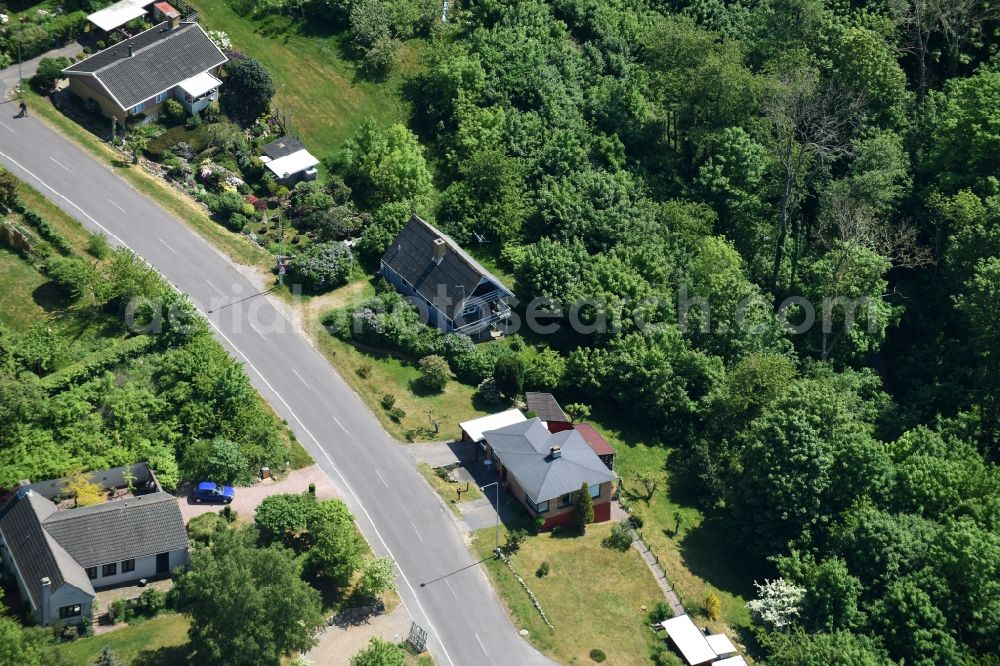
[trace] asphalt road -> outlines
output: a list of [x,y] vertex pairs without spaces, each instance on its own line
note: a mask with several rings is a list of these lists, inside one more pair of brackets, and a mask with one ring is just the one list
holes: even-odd
[[290,426],[345,498],[376,553],[392,555],[399,566],[399,592],[412,618],[428,630],[430,651],[439,665],[551,663],[518,635],[449,514],[417,471],[403,446],[389,437],[369,410],[324,359],[280,313],[231,263],[207,242],[77,146],[33,117],[15,120],[16,104],[0,104],[0,163],[40,191],[91,230],[105,232],[114,244],[125,245],[143,257],[206,313],[217,337],[245,367],[255,386]]

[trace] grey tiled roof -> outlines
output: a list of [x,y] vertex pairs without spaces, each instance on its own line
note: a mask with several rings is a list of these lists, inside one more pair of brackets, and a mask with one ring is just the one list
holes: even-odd
[[[509,473],[513,475],[531,500],[536,503],[556,499],[570,492],[578,491],[584,482],[591,485],[612,481],[618,477],[605,466],[576,429],[551,434],[538,417],[530,420],[483,433],[494,453]],[[549,453],[553,446],[561,446],[561,455],[553,458]]]
[[23,581],[29,597],[28,601],[34,609],[41,606],[41,579],[47,576],[50,580],[53,592],[59,589],[65,583],[69,583],[90,594],[94,594],[93,588],[84,570],[43,527],[42,522],[57,512],[55,504],[34,492],[24,492],[8,504],[0,519],[0,537],[7,546],[13,559],[13,564]]
[[[508,296],[513,296],[512,292],[495,276],[488,271],[449,237],[416,215],[413,216],[382,257],[382,262],[411,284],[418,293],[441,310],[450,319],[454,320],[456,312],[460,312],[466,298],[470,297],[482,279],[486,278]],[[448,247],[440,263],[434,263],[434,242],[436,238],[444,238]],[[443,295],[448,302],[440,302]]]
[[[126,110],[163,92],[171,89],[184,80],[212,69],[226,62],[227,58],[196,23],[183,23],[172,31],[167,21],[133,37],[114,45],[65,69],[64,74],[71,76],[78,75],[95,77],[122,109]],[[132,56],[128,55],[131,44]]]
[[297,138],[290,136],[284,136],[263,146],[264,153],[273,160],[290,155],[300,150],[304,150],[304,146]]
[[103,504],[58,512],[45,519],[43,526],[62,547],[83,567],[87,567],[187,548],[188,540],[184,522],[175,497],[164,492],[157,492],[129,499],[112,501]]
[[565,413],[554,397],[551,393],[535,392],[526,392],[525,395],[527,410],[535,413],[542,421],[551,422],[570,422],[570,418]]

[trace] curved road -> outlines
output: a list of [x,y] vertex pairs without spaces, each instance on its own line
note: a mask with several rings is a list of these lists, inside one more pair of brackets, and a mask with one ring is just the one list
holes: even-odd
[[[206,241],[63,136],[34,118],[14,119],[15,103],[0,104],[0,164],[34,186],[91,230],[105,232],[113,243],[127,246],[146,259],[206,314],[218,338],[245,368],[258,390],[287,422],[350,505],[362,531],[376,552],[393,556],[399,567],[399,592],[413,620],[428,630],[430,651],[439,665],[551,663],[517,634],[476,560],[470,554],[451,516],[421,476],[403,446],[391,439],[368,409],[325,360],[280,313],[227,259]],[[0,72],[0,89],[4,78],[17,71]]]

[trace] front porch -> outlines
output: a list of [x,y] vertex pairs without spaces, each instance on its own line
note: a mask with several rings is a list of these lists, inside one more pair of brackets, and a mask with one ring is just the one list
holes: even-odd
[[198,113],[204,109],[213,101],[218,100],[220,87],[223,83],[210,72],[204,72],[179,83],[175,89],[175,96],[190,114]]
[[485,331],[496,329],[496,325],[510,317],[511,307],[507,302],[505,293],[498,289],[483,295],[476,295],[466,300],[460,313],[454,320],[455,327],[453,332],[464,333],[470,335],[481,334]]

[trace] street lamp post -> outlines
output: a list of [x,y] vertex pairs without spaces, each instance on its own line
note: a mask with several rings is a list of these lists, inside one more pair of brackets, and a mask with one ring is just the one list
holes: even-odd
[[21,57],[20,32],[18,32],[17,46],[18,64],[18,94],[19,98],[23,98],[23,92],[22,88],[23,84],[22,59]]
[[495,545],[494,554],[498,559],[500,555],[499,537],[500,529],[499,505],[500,497],[500,487],[499,480],[480,487],[480,490],[484,491],[491,486],[496,486],[496,491],[495,495],[496,499],[496,514]]

